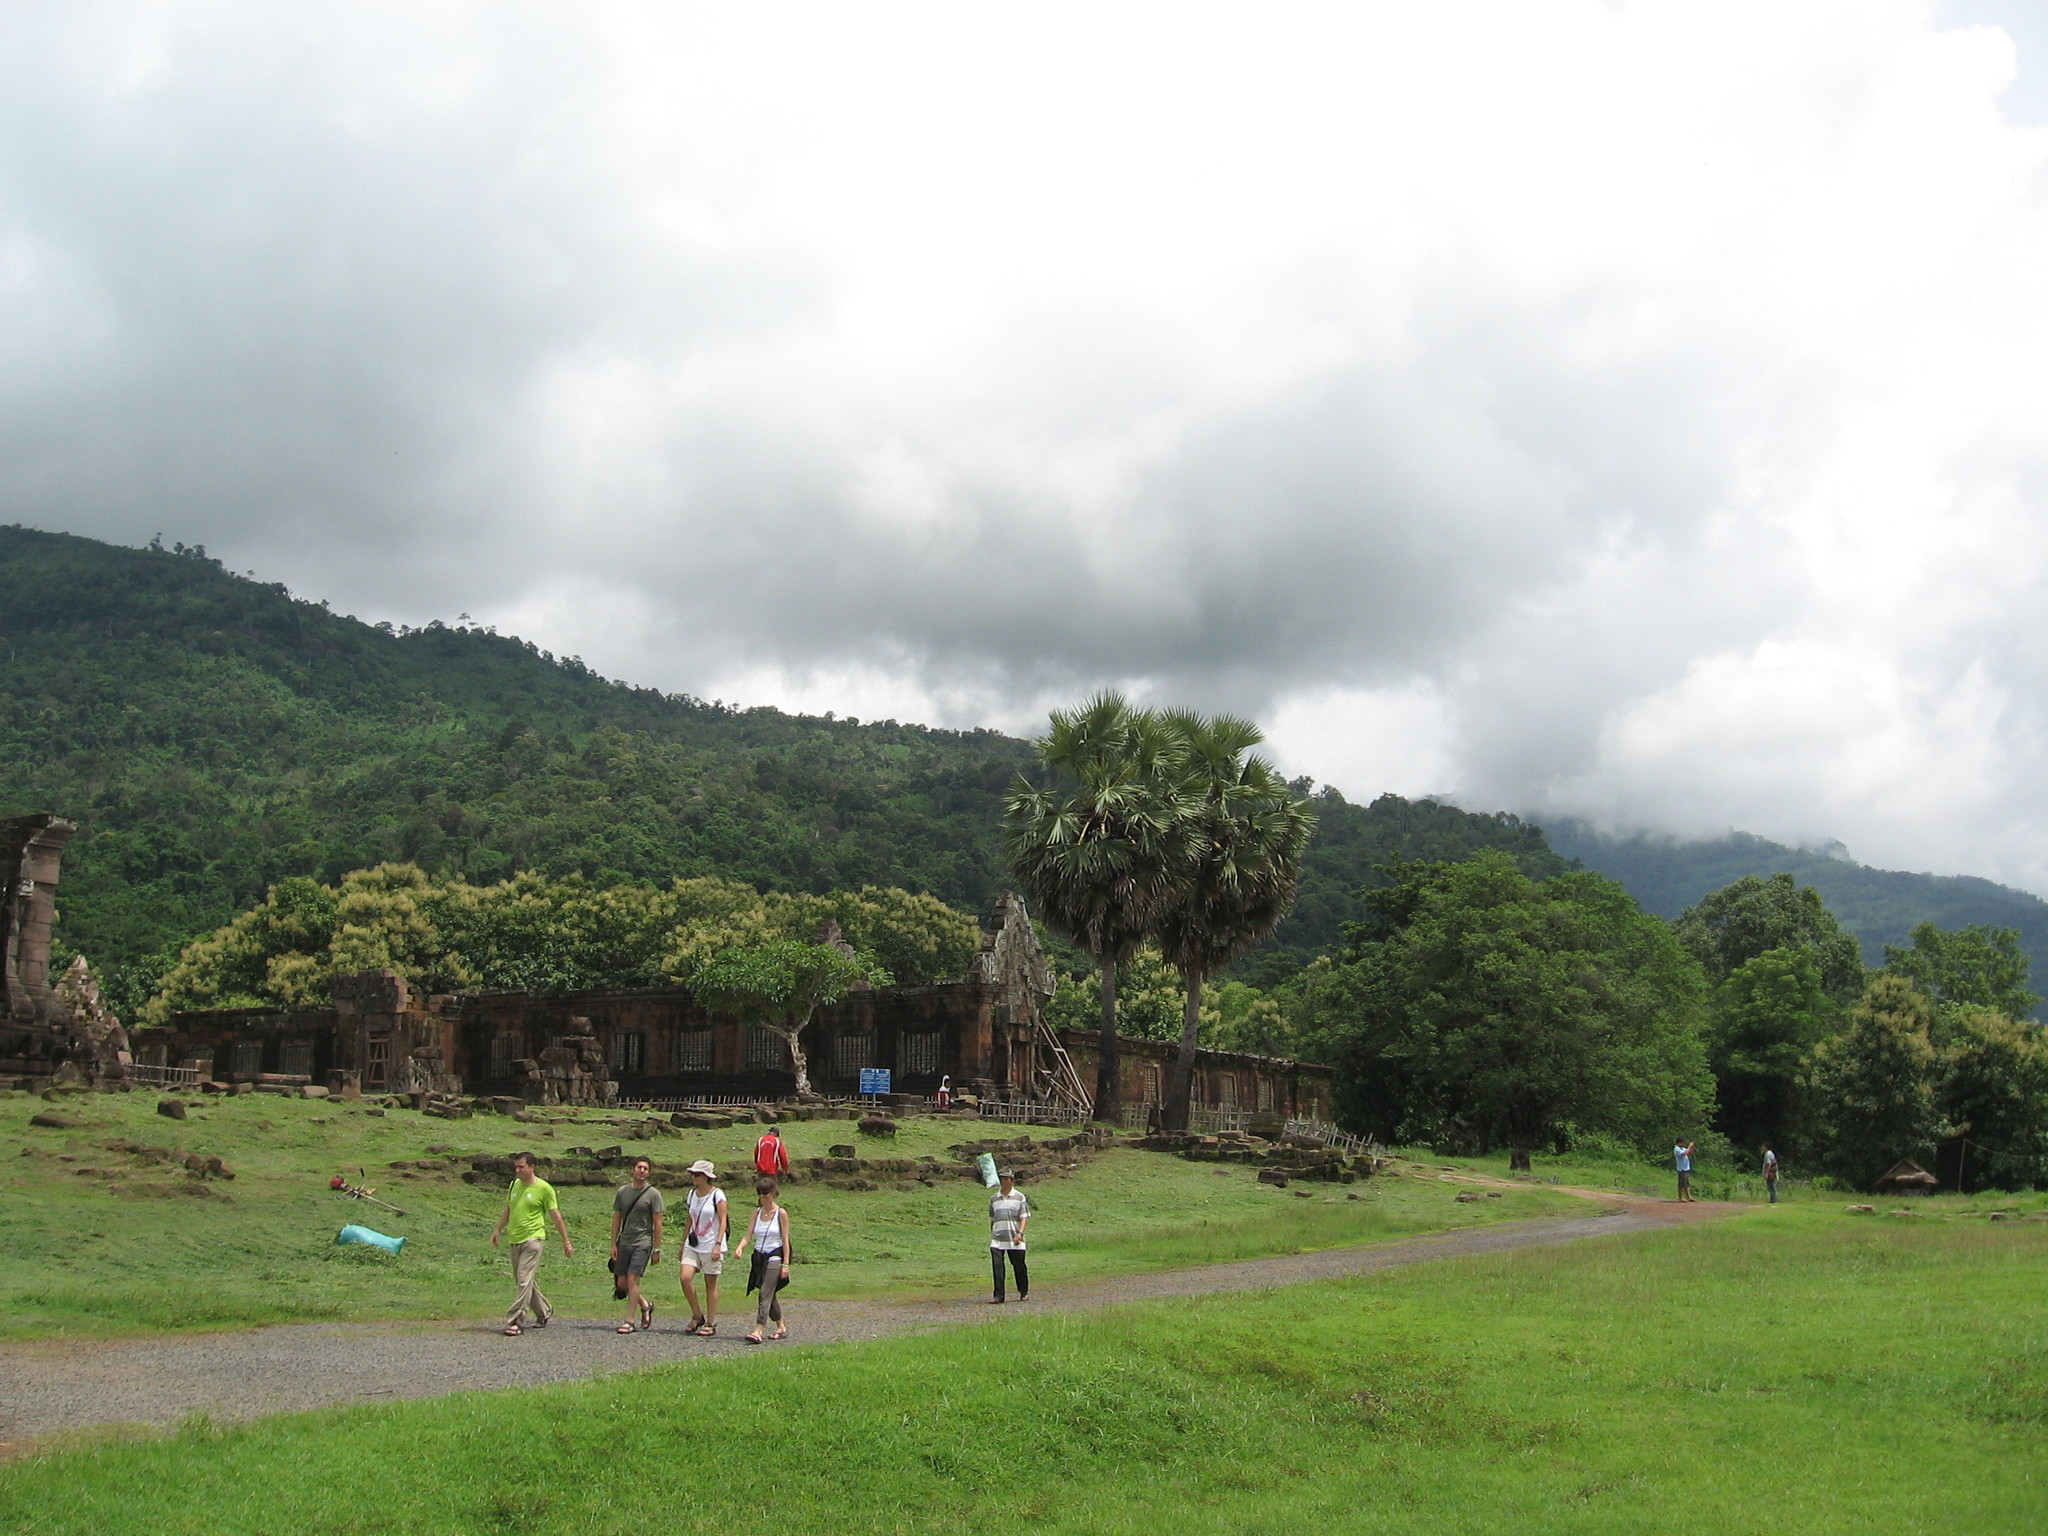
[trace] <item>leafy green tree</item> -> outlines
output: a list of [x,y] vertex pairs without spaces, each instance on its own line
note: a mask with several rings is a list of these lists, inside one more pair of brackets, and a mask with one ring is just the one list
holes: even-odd
[[1747,875],[1713,892],[1680,915],[1674,926],[1679,938],[1705,970],[1710,982],[1722,983],[1744,965],[1770,950],[1802,949],[1810,953],[1825,991],[1841,999],[1853,998],[1865,983],[1860,947],[1854,935],[1843,930],[1815,888],[1798,885],[1792,874],[1780,873],[1765,879]]
[[[1213,989],[1205,988],[1204,1027],[1206,1043],[1215,1048],[1271,1057],[1297,1057],[1300,1049],[1297,1030],[1289,1012],[1285,995],[1269,992],[1238,980],[1230,980]],[[1208,1022],[1211,1012],[1207,998],[1214,995],[1213,1025]]]
[[1098,1119],[1121,1119],[1120,1060],[1117,1041],[1117,971],[1147,939],[1183,856],[1188,822],[1180,795],[1177,759],[1184,745],[1155,712],[1134,709],[1117,693],[1105,693],[1075,711],[1055,712],[1037,747],[1047,785],[1039,788],[1020,775],[1005,800],[1004,846],[1013,874],[1038,917],[1092,959],[1098,968],[1100,993],[1098,1076],[1093,1112]]
[[484,987],[548,991],[674,983],[719,950],[780,940],[812,940],[826,920],[837,921],[848,942],[906,981],[934,981],[963,972],[980,941],[975,921],[928,896],[871,887],[824,896],[758,891],[742,883],[706,877],[676,882],[666,890],[631,883],[601,886],[574,876],[556,879],[531,871],[491,885],[428,875],[415,865],[385,865],[348,874],[334,887],[299,878],[278,882],[261,903],[184,949],[141,1017],[158,1023],[176,1008],[325,1003],[333,976],[366,969],[393,968],[422,991],[445,992]]
[[1846,1029],[1817,1046],[1804,1083],[1819,1138],[1818,1153],[1822,1168],[1857,1188],[1868,1189],[1899,1158],[1929,1158],[1942,1128],[1934,1091],[1935,1051],[1929,1034],[1935,1012],[1929,998],[1906,977],[1879,973],[1849,1014]]
[[1953,1134],[1957,1182],[1963,1189],[2048,1187],[2048,1045],[2039,1026],[2015,1020],[1992,1008],[1965,1006],[1957,1009],[1949,1023],[1946,1045],[1938,1052],[1937,1110]]
[[[1184,997],[1179,977],[1150,944],[1138,948],[1117,968],[1117,1027],[1120,1038],[1162,1041],[1178,1040],[1183,1025]],[[1055,994],[1047,1006],[1048,1021],[1058,1028],[1097,1028],[1101,1012],[1101,972],[1090,968],[1078,973],[1059,975]],[[1205,993],[1204,1022],[1213,1022],[1217,1015]]]
[[720,950],[695,967],[687,982],[694,998],[706,1008],[767,1028],[787,1042],[799,1097],[812,1094],[801,1036],[819,1006],[831,1004],[862,985],[887,985],[892,978],[872,957],[854,957],[833,946],[792,940],[775,940]]
[[1264,738],[1255,725],[1235,717],[1176,714],[1166,722],[1184,743],[1176,765],[1184,778],[1178,798],[1188,827],[1181,854],[1152,928],[1163,955],[1181,974],[1185,994],[1183,1026],[1161,1117],[1163,1129],[1184,1132],[1189,1120],[1192,1074],[1200,1042],[1203,983],[1265,939],[1290,909],[1299,882],[1301,857],[1315,826],[1315,817],[1266,759],[1250,753]]
[[1720,1129],[1737,1146],[1749,1148],[1768,1142],[1784,1153],[1793,1140],[1798,1110],[1798,1084],[1813,1048],[1830,1033],[1842,1010],[1825,988],[1813,948],[1804,945],[1767,950],[1741,964],[1716,989],[1711,1013],[1710,1060],[1716,1080]]
[[2042,999],[2028,988],[2030,963],[2015,929],[1973,924],[1952,932],[1925,921],[1914,928],[1908,948],[1885,946],[1885,971],[1910,980],[1938,1004],[1986,1007],[2018,1020],[2032,1015]]
[[1706,987],[1700,970],[1662,921],[1643,913],[1616,883],[1582,872],[1532,882],[1505,853],[1488,850],[1458,863],[1403,866],[1394,884],[1367,897],[1369,913],[1347,950],[1303,974],[1303,1011],[1310,1050],[1337,1066],[1340,1112],[1351,1125],[1386,1139],[1508,1145],[1520,1149],[1554,1139],[1566,1123],[1646,1145],[1705,1121],[1712,1091],[1701,1037]]

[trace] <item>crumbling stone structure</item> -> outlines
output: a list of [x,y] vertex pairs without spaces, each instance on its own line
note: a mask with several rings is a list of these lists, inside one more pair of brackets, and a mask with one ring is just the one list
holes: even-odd
[[56,1003],[69,1015],[73,1044],[71,1060],[89,1076],[98,1082],[116,1082],[128,1079],[133,1062],[127,1030],[106,1005],[84,956],[76,956],[53,990]]
[[[794,1093],[785,1045],[770,1032],[702,1009],[685,987],[596,989],[571,993],[497,991],[421,997],[391,970],[336,978],[331,1009],[194,1010],[135,1037],[141,1059],[204,1064],[206,1076],[256,1085],[354,1081],[364,1093],[502,1097],[532,1105],[716,1100],[774,1102]],[[955,1092],[1042,1104],[1083,1103],[1095,1080],[1094,1032],[1052,1030],[1045,1019],[1055,980],[1021,899],[1004,897],[967,972],[952,981],[862,989],[819,1011],[804,1036],[814,1082],[827,1096],[853,1096],[862,1067],[888,1068],[895,1092],[920,1100],[950,1075]],[[1196,1104],[1280,1116],[1330,1117],[1330,1073],[1325,1066],[1208,1050],[1196,1058]],[[1122,1045],[1125,1101],[1135,1107],[1159,1101],[1175,1046],[1127,1039]]]
[[547,1105],[578,1105],[599,1106],[611,1103],[617,1096],[618,1085],[608,1076],[603,1045],[593,1033],[589,1018],[577,1017],[569,1020],[570,1030],[560,1041],[542,1050],[537,1058],[519,1063],[530,1086],[537,1083],[539,1092],[538,1102]]

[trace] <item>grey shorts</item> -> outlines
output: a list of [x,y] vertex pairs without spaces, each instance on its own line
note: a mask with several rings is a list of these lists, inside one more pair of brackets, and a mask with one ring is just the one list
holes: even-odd
[[618,1254],[618,1267],[614,1273],[645,1276],[651,1257],[651,1244],[620,1248]]

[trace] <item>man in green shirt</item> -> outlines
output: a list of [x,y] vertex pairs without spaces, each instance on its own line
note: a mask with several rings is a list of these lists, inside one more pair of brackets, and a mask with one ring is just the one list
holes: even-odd
[[514,1178],[506,1203],[490,1239],[495,1248],[503,1235],[508,1238],[513,1260],[516,1294],[503,1331],[507,1336],[520,1336],[526,1312],[531,1310],[536,1328],[545,1326],[554,1311],[536,1284],[538,1266],[546,1243],[546,1218],[551,1214],[561,1237],[565,1259],[574,1252],[553,1186],[538,1178],[534,1154],[524,1151],[514,1155]]

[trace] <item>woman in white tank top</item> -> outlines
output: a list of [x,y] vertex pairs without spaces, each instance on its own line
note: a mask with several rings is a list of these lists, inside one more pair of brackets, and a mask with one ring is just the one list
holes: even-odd
[[764,1177],[756,1181],[758,1208],[733,1257],[742,1258],[751,1242],[754,1252],[747,1291],[759,1291],[756,1322],[751,1332],[743,1336],[744,1342],[757,1345],[764,1342],[764,1331],[771,1320],[776,1326],[772,1339],[785,1339],[789,1332],[783,1324],[778,1292],[789,1278],[790,1238],[789,1213],[779,1205],[779,1187],[775,1179]]

